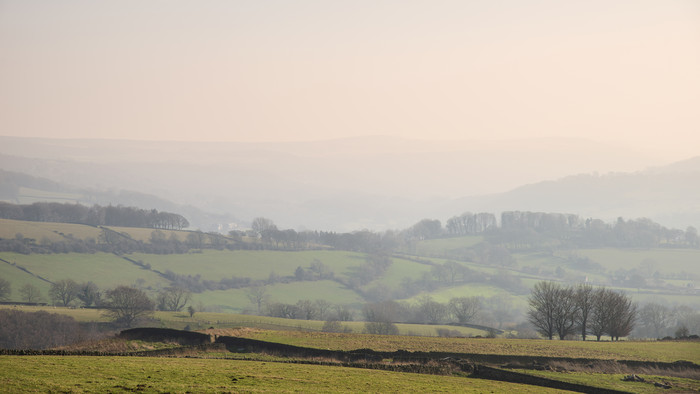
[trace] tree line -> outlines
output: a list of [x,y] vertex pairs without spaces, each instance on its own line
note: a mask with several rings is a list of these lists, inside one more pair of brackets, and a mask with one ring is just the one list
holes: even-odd
[[595,288],[588,284],[581,284],[577,286],[567,286],[552,282],[539,282],[534,287],[528,299],[529,304],[528,319],[530,323],[534,325],[539,333],[550,340],[556,335],[562,340],[577,333],[584,342],[589,334],[595,336],[599,342],[603,335],[607,335],[614,341],[631,334],[637,320],[637,307],[626,294],[603,288]]
[[181,215],[175,213],[161,212],[154,209],[149,210],[132,207],[116,206],[109,205],[105,207],[97,205],[90,207],[81,204],[41,202],[29,204],[15,204],[0,202],[0,218],[17,220],[47,222],[58,222],[80,224],[95,226],[109,226],[132,227],[167,229],[179,230],[189,227],[189,222]]
[[[182,311],[191,299],[191,292],[182,286],[172,285],[161,289],[157,291],[155,300],[153,300],[142,290],[132,286],[120,286],[103,291],[92,281],[79,283],[71,279],[63,279],[52,283],[47,295],[52,305],[67,307],[103,308],[110,317],[117,323],[129,326],[137,319],[147,315],[154,310],[171,311]],[[29,303],[39,303],[47,301],[40,289],[34,285],[29,283],[22,286],[19,290],[22,301]],[[11,283],[5,279],[0,278],[0,302],[9,300],[12,292]]]

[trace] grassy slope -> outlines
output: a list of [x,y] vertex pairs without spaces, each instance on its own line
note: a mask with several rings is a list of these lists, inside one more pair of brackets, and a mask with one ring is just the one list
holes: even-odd
[[10,239],[15,238],[17,234],[22,234],[23,237],[33,239],[40,243],[43,238],[47,238],[52,241],[59,241],[66,239],[61,233],[67,236],[71,235],[76,238],[81,239],[91,238],[97,239],[101,231],[97,228],[85,225],[62,223],[37,222],[21,221],[6,219],[0,219],[0,238]]
[[71,278],[79,283],[93,281],[102,289],[114,287],[121,285],[130,285],[136,283],[137,279],[144,279],[144,287],[150,287],[154,289],[166,286],[170,283],[152,271],[145,270],[115,255],[106,253],[82,254],[75,253],[61,254],[35,254],[25,255],[14,253],[0,253],[0,257],[25,268],[35,274],[53,281]]
[[669,362],[684,360],[700,363],[700,342],[646,341],[597,342],[593,341],[560,341],[494,338],[493,339],[479,338],[406,337],[359,334],[338,334],[317,332],[279,331],[252,331],[248,336],[255,339],[326,349],[349,350],[369,348],[379,351],[394,351],[399,350],[468,353],[581,358],[609,360],[631,360]]
[[29,391],[54,392],[106,392],[123,391],[162,392],[395,392],[521,392],[525,393],[558,392],[538,387],[468,378],[404,373],[337,367],[232,360],[159,358],[156,362],[149,358],[121,357],[53,357],[0,356],[0,368],[3,372],[0,382],[4,390],[11,392]]
[[[220,251],[206,250],[202,252],[180,255],[163,255],[133,254],[131,258],[141,260],[162,272],[170,270],[180,275],[199,275],[206,280],[218,280],[235,276],[260,280],[267,279],[271,272],[281,276],[290,276],[298,266],[307,267],[317,259],[333,270],[337,279],[348,278],[366,262],[362,254],[339,251],[313,251],[291,252],[265,251]],[[116,256],[101,253],[89,254],[20,255],[11,253],[0,253],[0,257],[16,263],[49,280],[58,280],[70,277],[80,282],[91,280],[104,289],[122,284],[131,285],[143,279],[143,286],[154,291],[170,283],[152,271],[144,270]],[[637,268],[645,260],[652,261],[652,266],[665,271],[697,273],[697,262],[700,258],[700,250],[655,249],[643,250],[590,249],[576,251],[580,255],[589,257],[610,272],[622,268]],[[336,303],[357,304],[362,302],[358,295],[336,282],[319,281],[294,284],[276,284],[268,288],[272,301],[295,302],[300,299],[324,298]],[[55,223],[44,223],[0,220],[0,237],[14,238],[16,233],[39,240],[43,238],[62,239],[61,233],[79,238],[96,238],[100,230],[89,226]],[[564,256],[536,253],[514,254],[518,262],[516,268],[507,270],[529,287],[546,277],[537,277],[518,271],[523,267],[539,265],[551,274],[558,266],[562,266],[569,277],[586,278],[605,284],[606,275],[581,271],[567,262]],[[362,287],[365,291],[374,288],[397,289],[406,278],[414,280],[430,270],[432,266],[396,257],[385,275]],[[195,295],[194,301],[223,310],[238,312],[252,309],[243,289],[231,289],[223,291],[207,291]],[[487,283],[440,287],[430,294],[435,300],[445,302],[451,297],[477,295],[487,297],[504,293],[504,290]],[[438,255],[462,250],[482,241],[481,237],[462,237],[419,242],[414,252],[429,255]],[[659,290],[638,292],[634,289],[626,289],[636,301],[664,300],[669,303],[696,305],[700,303],[695,295],[665,294]],[[0,269],[0,274],[13,282],[13,300],[20,300],[18,290],[25,282],[33,283],[46,292],[48,284],[8,266]],[[114,228],[119,231],[128,232],[132,238],[147,240],[153,229]],[[460,262],[469,268],[490,275],[497,273],[496,267]],[[440,264],[447,260],[430,256],[431,263]],[[523,305],[523,296],[513,297],[515,305]],[[688,284],[687,280],[673,280],[674,285]],[[180,239],[185,239],[187,232],[175,232]]]
[[21,299],[20,289],[26,284],[30,284],[38,288],[43,295],[43,302],[47,302],[47,296],[50,284],[32,275],[3,262],[0,262],[0,278],[3,278],[7,280],[11,283],[11,292],[10,299],[13,300],[20,301]]
[[157,255],[136,253],[129,257],[151,264],[152,268],[163,272],[169,270],[182,275],[201,275],[202,279],[217,280],[234,276],[241,277],[249,277],[254,280],[267,279],[272,271],[280,276],[293,276],[296,268],[300,266],[306,268],[315,260],[320,261],[334,271],[336,275],[346,275],[349,267],[364,263],[363,255],[356,253],[340,251],[307,251],[291,252],[269,251],[227,251],[205,250],[201,253],[196,253],[176,255]]
[[[510,339],[498,338],[492,339],[480,338],[445,338],[422,336],[387,336],[360,334],[363,326],[361,322],[341,323],[356,332],[352,334],[341,334],[299,331],[304,329],[317,330],[324,324],[319,321],[296,320],[224,313],[196,313],[193,319],[181,312],[156,312],[155,316],[164,326],[179,328],[189,325],[193,328],[207,328],[211,326],[216,328],[255,327],[265,326],[279,329],[274,331],[252,329],[241,332],[236,331],[236,335],[262,340],[316,348],[346,350],[369,348],[380,351],[395,351],[400,349],[412,351],[430,351],[487,354],[526,355],[539,356],[672,362],[680,360],[685,360],[700,364],[700,342],[677,341],[631,341],[611,342]],[[30,311],[44,310],[68,315],[84,322],[105,320],[100,311],[92,309],[78,309],[43,307],[23,307],[22,310]],[[404,335],[411,333],[429,335],[434,335],[436,326],[399,324],[400,331]],[[223,331],[218,331],[218,335],[233,335]],[[484,334],[475,330],[472,334]],[[427,330],[423,334],[419,330]]]

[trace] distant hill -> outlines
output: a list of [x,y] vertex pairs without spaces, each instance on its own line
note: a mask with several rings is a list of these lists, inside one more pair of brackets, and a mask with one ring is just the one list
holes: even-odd
[[36,202],[74,202],[89,206],[94,205],[119,205],[144,209],[154,209],[175,212],[187,218],[190,223],[190,228],[206,231],[218,231],[225,232],[236,227],[240,221],[232,215],[208,213],[192,206],[177,204],[150,194],[124,190],[102,189],[102,190],[82,188],[68,184],[17,172],[7,171],[0,169],[0,201],[25,204]]
[[[242,221],[249,221],[258,216],[270,217],[281,227],[350,231],[366,228],[374,230],[405,228],[426,217],[444,219],[467,210],[476,211],[476,207],[452,202],[455,198],[504,192],[525,184],[560,178],[571,174],[616,171],[631,171],[664,164],[658,160],[615,146],[584,140],[548,138],[506,141],[435,141],[373,136],[322,141],[262,143],[31,139],[0,136],[0,168],[39,177],[85,189],[111,192],[129,190],[166,199],[182,206],[192,206],[206,212],[234,215]],[[158,209],[181,213],[194,223],[196,219],[186,212],[169,206],[157,206]]]
[[573,213],[583,217],[591,217],[612,220],[618,217],[631,218],[647,217],[666,226],[684,229],[688,226],[700,227],[700,201],[697,197],[700,193],[700,156],[668,165],[632,173],[585,174],[565,177],[557,180],[534,183],[516,188],[509,192],[484,196],[468,197],[451,201],[441,207],[441,213],[456,212],[462,210],[496,212],[515,210]]

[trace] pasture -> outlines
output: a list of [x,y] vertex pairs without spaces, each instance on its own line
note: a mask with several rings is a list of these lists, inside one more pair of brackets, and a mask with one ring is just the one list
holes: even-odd
[[499,392],[544,393],[557,391],[540,387],[453,376],[445,376],[328,366],[220,359],[118,357],[59,356],[0,356],[0,368],[3,372],[0,382],[6,392],[124,392],[128,391],[151,392],[197,393],[220,392],[422,392],[463,392],[468,393]]
[[7,219],[0,219],[0,238],[8,239],[12,239],[16,238],[17,234],[21,234],[24,238],[32,239],[40,243],[45,238],[51,241],[61,241],[66,239],[66,237],[71,237],[84,240],[90,238],[97,240],[101,232],[100,228],[78,224],[22,221]]

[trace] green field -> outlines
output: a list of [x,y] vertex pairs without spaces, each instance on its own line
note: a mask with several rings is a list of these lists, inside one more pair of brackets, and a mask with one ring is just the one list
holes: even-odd
[[8,392],[123,392],[127,391],[154,392],[355,392],[502,392],[537,393],[558,391],[531,386],[463,377],[443,376],[337,367],[234,360],[161,358],[113,357],[0,356],[0,365],[2,390]]
[[25,238],[33,239],[40,243],[45,238],[54,241],[58,241],[65,240],[68,235],[78,239],[83,239],[92,238],[96,240],[102,231],[98,228],[86,225],[62,223],[40,222],[21,221],[6,219],[0,219],[0,238],[9,239],[14,239],[19,233]]
[[[32,273],[52,281],[56,281],[64,279],[72,279],[79,283],[91,281],[103,289],[115,287],[119,285],[133,285],[140,279],[144,281],[144,287],[155,289],[168,286],[169,282],[154,272],[143,269],[113,254],[105,253],[83,254],[76,253],[58,254],[31,254],[5,253],[0,253],[0,258],[23,267]],[[13,299],[19,300],[19,294],[13,294]],[[40,279],[36,279],[36,283],[41,283]],[[19,290],[19,286],[13,287]]]
[[638,268],[654,271],[679,273],[684,272],[700,275],[700,250],[694,249],[583,249],[578,251],[581,256],[585,256],[600,264],[608,270],[614,271],[620,269],[628,269]]
[[450,256],[460,255],[470,248],[484,241],[482,236],[465,236],[461,237],[434,239],[418,242],[414,249],[407,251],[411,254],[422,256],[441,257],[446,258]]
[[[36,276],[52,281],[70,278],[80,282],[92,281],[104,290],[120,285],[136,285],[154,296],[158,290],[173,284],[161,274],[171,272],[182,277],[198,277],[201,282],[210,281],[209,289],[193,294],[191,303],[209,310],[239,313],[257,311],[257,307],[250,303],[246,288],[217,289],[214,284],[222,279],[249,278],[254,283],[266,283],[272,274],[278,278],[293,278],[297,267],[308,269],[313,262],[320,262],[333,272],[335,280],[298,281],[270,283],[266,286],[268,301],[292,303],[305,299],[323,299],[336,304],[351,305],[359,315],[359,308],[378,293],[394,294],[405,285],[430,277],[435,265],[444,264],[450,258],[483,241],[482,237],[460,237],[420,241],[411,252],[416,255],[397,255],[392,257],[393,262],[384,273],[367,283],[357,284],[356,279],[366,263],[366,256],[361,253],[327,250],[292,251],[248,250],[206,250],[183,254],[154,254],[136,253],[124,256],[151,268],[143,268],[119,256],[107,253],[79,254],[22,254],[1,252],[0,257],[11,264],[0,262],[0,277],[8,279],[12,285],[11,301],[21,301],[19,290],[27,282],[39,287],[47,302],[50,284]],[[511,267],[500,267],[463,261],[457,263],[481,275],[478,282],[448,284],[441,282],[427,289],[420,287],[407,295],[406,301],[414,303],[426,295],[443,304],[453,297],[468,296],[492,297],[504,296],[511,300],[514,308],[521,308],[513,317],[521,316],[525,306],[527,289],[542,280],[558,280],[574,284],[587,278],[590,282],[626,291],[637,303],[660,302],[670,305],[686,305],[700,308],[700,300],[695,289],[700,259],[699,249],[582,249],[571,251],[521,252],[512,254],[517,264]],[[19,232],[26,238],[60,240],[68,237],[98,239],[101,231],[97,228],[82,225],[0,220],[0,238],[14,238]],[[622,288],[611,285],[610,275],[618,270],[633,270],[651,274],[659,269],[664,275],[662,284],[654,288]],[[114,227],[115,231],[126,233],[132,238],[146,242],[150,239],[153,229]],[[601,266],[597,269],[585,271],[569,260],[571,254],[588,258]],[[523,287],[516,291],[502,287],[493,279],[507,273]],[[172,234],[185,241],[189,231],[162,231],[167,239]],[[558,268],[565,270],[562,276],[554,275]]]
[[579,358],[606,360],[628,360],[670,362],[685,360],[700,364],[700,343],[696,341],[692,342],[659,341],[626,341],[616,342],[576,341],[558,341],[523,339],[487,338],[451,338],[408,336],[389,336],[361,334],[340,334],[317,332],[279,331],[263,331],[253,331],[245,335],[255,339],[323,349],[348,350],[369,348],[379,351],[395,351],[400,350],[484,354]]
[[293,276],[296,268],[300,266],[306,268],[316,259],[330,268],[337,275],[347,275],[349,267],[360,265],[364,262],[364,256],[358,253],[339,251],[303,251],[293,252],[271,251],[227,251],[205,250],[200,253],[165,255],[159,255],[136,253],[129,257],[135,260],[140,260],[151,265],[153,269],[163,272],[170,270],[181,275],[201,275],[202,279],[217,280],[222,278],[239,277],[248,277],[255,280],[267,279],[272,271],[280,276]]

